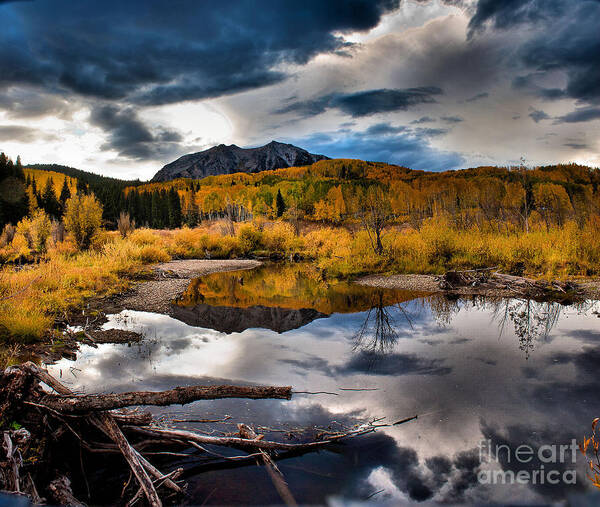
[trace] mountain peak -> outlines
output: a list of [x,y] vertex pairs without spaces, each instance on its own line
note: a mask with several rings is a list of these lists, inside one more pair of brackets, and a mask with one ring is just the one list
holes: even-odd
[[238,172],[253,173],[262,171],[295,166],[309,165],[319,160],[329,158],[323,155],[312,154],[305,150],[296,146],[273,140],[266,145],[254,148],[241,148],[233,144],[228,146],[221,144],[200,152],[185,155],[166,165],[150,180],[156,182],[170,180],[183,177],[198,179],[213,175],[230,174]]

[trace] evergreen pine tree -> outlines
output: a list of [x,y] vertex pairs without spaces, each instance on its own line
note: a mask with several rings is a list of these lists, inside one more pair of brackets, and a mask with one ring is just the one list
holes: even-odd
[[76,190],[77,194],[82,195],[87,195],[88,191],[87,186],[80,178],[77,179]]
[[27,215],[29,208],[29,199],[26,190],[25,181],[25,177],[19,157],[16,166],[4,153],[0,153],[0,226],[4,227],[5,224],[10,223],[16,224]]
[[54,190],[54,187],[52,178],[48,178],[41,197],[41,204],[47,214],[55,218],[59,218],[61,215],[60,203],[59,203]]
[[161,197],[159,191],[153,191],[151,198],[151,213],[150,226],[153,228],[162,228],[163,226],[161,208]]
[[148,192],[143,192],[144,212],[144,223],[146,223],[150,226],[152,223],[153,216],[152,212],[153,210],[152,204],[153,200],[153,195]]
[[181,203],[179,195],[177,190],[173,187],[171,187],[168,197],[169,199],[169,227],[172,229],[176,228],[180,228],[182,224],[182,214]]
[[64,214],[65,206],[66,201],[71,197],[71,193],[67,182],[67,177],[65,177],[59,198],[60,211],[61,215]]
[[276,211],[277,217],[281,217],[285,211],[286,207],[283,197],[280,190],[279,189],[276,198]]
[[16,162],[14,168],[15,173],[14,174],[16,178],[24,182],[25,182],[25,177],[24,172],[21,161],[20,156],[17,156]]
[[166,229],[169,225],[169,213],[170,201],[169,196],[167,191],[163,189],[160,192],[159,201],[159,205],[161,217],[161,227]]

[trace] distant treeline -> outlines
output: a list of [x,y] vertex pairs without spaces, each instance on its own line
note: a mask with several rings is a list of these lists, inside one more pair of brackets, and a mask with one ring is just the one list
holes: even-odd
[[[3,155],[0,161],[2,188],[0,196],[0,218],[3,223],[15,223],[34,205],[43,208],[51,217],[60,218],[66,200],[74,192],[95,194],[103,206],[103,218],[108,228],[114,227],[121,212],[127,212],[137,225],[155,228],[178,228],[184,224],[194,226],[205,220],[227,217],[234,221],[243,221],[253,216],[338,223],[361,220],[370,187],[378,189],[386,202],[388,217],[391,221],[419,224],[423,219],[442,213],[451,217],[455,226],[466,228],[486,223],[509,224],[528,229],[530,224],[562,225],[571,219],[582,225],[589,217],[600,213],[600,172],[596,169],[575,164],[562,164],[528,169],[523,166],[507,167],[483,167],[438,173],[412,170],[395,165],[342,159],[321,161],[310,166],[289,168],[250,174],[241,173],[208,177],[201,180],[179,179],[163,183],[118,180],[59,165],[32,165],[27,167],[54,175],[41,188],[34,175],[25,177],[19,159],[15,164]],[[64,181],[55,181],[55,172],[64,175]]]
[[[24,180],[26,192],[30,195],[30,200],[52,217],[59,219],[64,212],[64,204],[73,192],[72,187],[74,182],[76,194],[94,194],[103,206],[103,221],[108,228],[115,228],[120,214],[124,211],[141,226],[148,226],[154,228],[177,228],[183,225],[183,217],[179,195],[175,189],[164,188],[151,192],[138,193],[131,190],[142,184],[139,180],[129,181],[106,177],[68,167],[52,164],[27,165],[26,171],[32,175],[27,175]],[[38,182],[43,179],[44,184],[41,188]],[[199,216],[195,223],[199,221]]]
[[26,190],[24,171],[19,157],[17,157],[16,164],[3,153],[0,153],[0,224],[3,226],[8,223],[16,224],[29,213],[30,205],[30,200]]
[[483,167],[438,173],[412,170],[393,165],[355,160],[338,159],[321,161],[310,166],[288,168],[251,174],[241,173],[208,177],[201,180],[179,179],[164,183],[151,183],[125,189],[129,199],[147,198],[156,192],[176,189],[181,199],[184,221],[194,222],[197,217],[230,216],[232,208],[244,214],[261,215],[271,218],[298,219],[336,223],[359,220],[365,209],[369,189],[380,189],[391,221],[419,224],[422,220],[440,213],[450,216],[456,226],[465,228],[485,223],[512,224],[528,229],[530,222],[541,223],[547,226],[562,225],[570,219],[582,225],[591,216],[600,213],[600,172],[596,169],[575,164],[563,164],[529,169],[523,166],[507,167]]
[[[61,165],[53,164],[34,164],[26,166],[28,168],[41,171],[51,171],[57,173],[61,173],[76,180],[77,192],[85,194],[93,193],[103,205],[103,218],[107,225],[114,228],[120,212],[126,209],[124,189],[134,187],[143,183],[138,180],[132,180],[128,181],[104,176]],[[42,205],[48,214],[55,215],[43,205]],[[57,199],[61,196],[57,195]]]

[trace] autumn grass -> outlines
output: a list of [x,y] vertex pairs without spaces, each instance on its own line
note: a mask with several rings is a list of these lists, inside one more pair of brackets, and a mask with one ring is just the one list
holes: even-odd
[[222,222],[213,222],[193,229],[185,228],[171,231],[138,229],[124,239],[116,232],[103,232],[96,238],[92,250],[78,252],[69,238],[63,242],[48,246],[46,254],[35,263],[22,266],[7,265],[0,270],[0,337],[7,341],[30,342],[42,339],[52,327],[56,317],[70,310],[81,307],[88,298],[121,292],[131,284],[132,275],[149,265],[174,259],[193,258],[227,259],[269,255],[283,258],[296,253],[314,263],[332,277],[351,277],[371,273],[441,273],[448,269],[465,269],[495,266],[507,272],[523,271],[532,276],[565,278],[598,274],[600,267],[600,219],[594,218],[582,228],[570,222],[564,226],[547,229],[538,225],[527,233],[492,226],[458,231],[445,216],[427,219],[418,230],[405,225],[390,226],[383,233],[383,255],[375,255],[368,233],[364,230],[330,226],[312,227],[305,233],[298,234],[289,222],[257,220],[235,225],[233,229]]

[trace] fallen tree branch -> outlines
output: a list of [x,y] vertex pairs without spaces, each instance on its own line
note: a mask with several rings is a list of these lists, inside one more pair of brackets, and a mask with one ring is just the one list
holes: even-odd
[[[334,439],[305,443],[294,444],[262,440],[252,441],[238,437],[217,437],[199,434],[186,430],[151,428],[142,428],[135,426],[124,426],[123,430],[134,432],[149,437],[156,437],[176,439],[207,445],[213,445],[234,448],[247,451],[252,451],[256,449],[271,450],[302,450],[312,448],[322,447],[332,442]],[[343,436],[349,436],[349,433]]]
[[146,470],[142,465],[138,457],[139,455],[131,446],[114,420],[108,413],[102,413],[97,415],[92,416],[92,422],[98,426],[107,436],[117,444],[122,454],[128,463],[151,507],[161,507],[162,503],[154,486]]
[[436,279],[440,288],[449,291],[459,291],[465,288],[480,290],[504,290],[515,296],[534,298],[553,298],[562,299],[567,296],[578,297],[583,296],[583,291],[575,282],[569,281],[564,282],[556,280],[551,281],[537,280],[525,277],[506,274],[493,270],[497,268],[484,268],[478,269],[461,271],[451,270]]
[[[282,499],[288,506],[297,506],[297,503],[292,494],[281,472],[269,455],[264,450],[260,450],[260,457],[256,458],[257,464],[263,463],[267,471],[275,488]],[[248,426],[240,423],[238,426],[240,437],[246,439],[254,441],[260,441],[263,437],[263,435],[258,435],[253,429]]]
[[110,394],[80,395],[64,395],[60,396],[49,394],[41,399],[40,403],[64,413],[85,413],[100,410],[104,411],[119,408],[144,405],[165,406],[176,404],[185,404],[200,400],[211,400],[229,398],[268,399],[291,399],[291,387],[245,386],[237,386],[221,385],[219,386],[201,386],[179,387],[167,391],[157,392],[130,392]]
[[[102,413],[91,416],[92,423],[99,427],[108,437],[116,443],[129,465],[132,471],[139,483],[151,507],[162,507],[162,503],[155,488],[146,471],[139,461],[137,453],[131,446],[123,434],[113,418],[109,413]],[[35,364],[28,362],[23,366],[34,374],[50,387],[61,395],[68,396],[72,395],[71,391],[47,373],[36,366]]]
[[[78,466],[84,475],[81,452],[122,456],[130,471],[130,478],[121,494],[121,503],[131,505],[144,501],[152,507],[162,507],[161,495],[185,494],[185,487],[175,481],[184,471],[179,467],[165,474],[148,461],[150,457],[156,455],[196,459],[207,469],[256,463],[264,465],[281,498],[289,505],[296,505],[294,498],[275,462],[285,457],[315,451],[344,438],[361,435],[376,430],[374,425],[362,425],[343,431],[316,435],[315,440],[302,443],[277,442],[264,439],[248,426],[239,425],[239,435],[216,436],[185,430],[156,427],[160,424],[150,413],[125,409],[130,406],[183,404],[198,400],[229,398],[261,399],[265,398],[290,399],[293,393],[291,387],[241,386],[199,386],[183,387],[160,392],[133,392],[118,394],[78,395],[32,362],[0,371],[0,407],[6,417],[32,430],[32,441],[41,442],[45,452],[60,453],[61,459],[56,462],[57,473],[50,477],[44,472],[34,476],[42,491],[47,492],[57,504],[82,505],[73,494],[67,474],[74,463],[62,462],[62,458],[69,455],[69,446],[76,444]],[[40,498],[29,469],[24,477],[19,475],[23,440],[16,434],[27,430],[20,430],[1,433],[7,457],[0,455],[0,487],[8,486],[9,491],[26,493],[37,502]],[[231,456],[214,452],[215,446],[242,450],[246,456]],[[224,422],[231,417],[217,420],[189,419],[204,422]],[[4,481],[8,469],[10,478]],[[201,460],[197,451],[204,453]],[[130,494],[129,502],[123,497]]]

